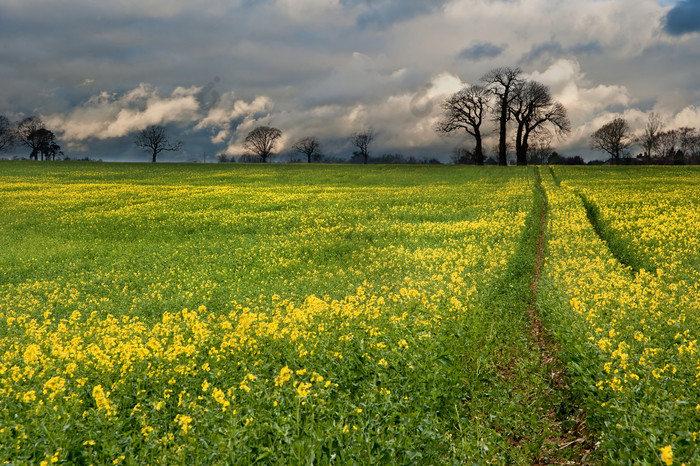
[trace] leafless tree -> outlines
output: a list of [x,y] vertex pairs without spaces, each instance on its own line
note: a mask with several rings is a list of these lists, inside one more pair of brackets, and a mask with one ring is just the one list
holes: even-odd
[[536,81],[520,82],[512,90],[514,96],[509,110],[517,125],[515,144],[517,165],[527,165],[527,156],[530,137],[540,134],[550,135],[552,130],[556,135],[561,136],[570,133],[571,127],[565,107],[560,102],[555,102],[547,86]]
[[679,141],[679,147],[685,158],[685,163],[689,164],[692,163],[696,163],[700,157],[700,136],[696,128],[686,127],[682,127],[678,129]]
[[509,110],[514,96],[513,90],[518,84],[522,82],[521,76],[523,71],[519,68],[502,67],[491,70],[480,79],[496,97],[497,101],[495,110],[497,111],[499,126],[499,138],[498,157],[499,165],[503,166],[507,165],[507,125],[509,120],[510,114]]
[[658,148],[659,140],[659,134],[662,130],[663,124],[662,120],[659,115],[652,111],[649,115],[648,120],[643,133],[638,139],[638,142],[642,147],[647,157],[653,157]]
[[261,158],[263,163],[266,163],[272,154],[278,141],[282,137],[282,132],[277,128],[266,126],[257,127],[249,132],[244,141],[244,147],[253,154]]
[[619,117],[604,125],[591,135],[591,147],[597,150],[601,150],[611,155],[615,164],[619,164],[621,157],[625,155],[633,143],[633,139],[629,125],[624,118]]
[[482,86],[476,85],[475,86],[467,87],[447,98],[442,104],[443,114],[443,118],[437,123],[435,128],[438,133],[443,134],[447,134],[457,130],[463,129],[469,134],[474,137],[476,145],[473,154],[473,158],[476,164],[480,165],[484,165],[484,157],[482,141],[481,126],[484,120],[485,114],[488,109],[488,103],[491,94],[489,90]]
[[15,143],[15,134],[11,124],[8,118],[4,116],[0,116],[0,153],[8,151]]
[[679,138],[679,133],[675,130],[669,130],[658,133],[657,138],[658,157],[657,162],[664,164],[672,163],[674,157],[678,148]]
[[136,145],[152,155],[152,162],[155,163],[158,155],[164,151],[176,151],[180,150],[182,146],[182,142],[180,141],[171,142],[165,127],[157,125],[152,125],[138,132],[134,141]]
[[369,146],[374,140],[376,136],[375,132],[371,129],[366,130],[354,133],[350,138],[350,143],[354,146],[359,150],[354,153],[361,156],[364,164],[368,164],[369,154]]
[[42,148],[45,144],[45,141],[40,137],[40,130],[46,130],[43,121],[38,117],[33,116],[25,118],[18,123],[14,133],[15,137],[18,142],[31,150],[29,158],[37,160]]
[[296,153],[305,155],[307,158],[307,162],[310,163],[320,160],[323,155],[321,149],[321,145],[318,138],[312,136],[300,138],[293,144],[292,149]]

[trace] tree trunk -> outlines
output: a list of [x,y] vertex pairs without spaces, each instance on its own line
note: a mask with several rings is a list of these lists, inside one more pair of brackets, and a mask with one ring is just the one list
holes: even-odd
[[518,143],[516,149],[517,165],[522,166],[527,165],[528,136],[528,131],[520,128],[522,127],[519,124],[517,139]]
[[474,154],[475,161],[477,165],[484,165],[484,157],[482,143],[482,139],[480,133],[477,132],[475,135],[476,143]]
[[502,99],[501,106],[500,126],[499,143],[499,158],[498,162],[500,166],[507,166],[506,141],[507,122],[508,110],[508,91],[506,90]]
[[155,163],[156,161],[157,155],[158,153],[154,150],[152,154],[152,163]]
[[[517,165],[523,165],[522,159],[523,136],[524,132],[523,123],[519,122],[517,128],[515,145]],[[525,164],[527,163],[525,158]]]
[[518,154],[517,159],[517,164],[521,166],[526,166],[528,163],[527,159],[528,145],[527,141],[524,141],[521,145],[520,150],[520,154]]

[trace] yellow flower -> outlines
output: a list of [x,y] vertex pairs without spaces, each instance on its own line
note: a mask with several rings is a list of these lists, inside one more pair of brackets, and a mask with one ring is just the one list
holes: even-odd
[[226,408],[230,405],[229,401],[225,399],[225,395],[223,391],[217,388],[214,388],[212,392],[213,397],[218,403],[222,405],[222,410],[226,412]]
[[298,396],[304,398],[308,396],[309,392],[309,390],[312,384],[310,383],[302,382],[304,383],[300,383],[297,387],[297,392]]
[[93,389],[92,395],[95,400],[98,410],[104,410],[108,416],[116,414],[116,411],[110,402],[108,398],[109,393],[105,394],[105,393],[101,385],[96,385]]
[[661,458],[662,462],[669,466],[673,464],[673,455],[672,446],[668,445],[668,446],[663,447],[660,449],[661,453]]
[[193,420],[190,416],[185,415],[181,414],[179,414],[175,417],[174,421],[182,428],[183,433],[187,434],[190,429],[191,429]]
[[289,381],[293,373],[293,372],[288,366],[284,366],[280,371],[280,372],[279,376],[275,378],[275,386],[281,386],[287,381]]

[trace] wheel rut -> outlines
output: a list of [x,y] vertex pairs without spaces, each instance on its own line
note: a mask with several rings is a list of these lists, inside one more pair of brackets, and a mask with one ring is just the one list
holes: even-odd
[[546,412],[552,424],[556,427],[553,436],[547,439],[547,443],[557,448],[553,456],[550,450],[537,459],[534,464],[587,464],[587,459],[594,446],[594,441],[588,432],[584,411],[579,408],[571,392],[565,365],[558,358],[559,349],[556,343],[549,335],[542,321],[537,303],[537,296],[546,253],[548,207],[546,191],[542,185],[539,167],[536,173],[536,188],[539,192],[541,200],[539,207],[539,227],[534,268],[530,286],[531,291],[528,308],[530,324],[530,337],[539,352],[540,362],[546,374],[546,382],[554,393],[552,407]]

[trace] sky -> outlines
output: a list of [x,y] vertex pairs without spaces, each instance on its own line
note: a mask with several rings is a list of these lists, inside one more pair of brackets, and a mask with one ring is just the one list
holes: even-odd
[[[475,85],[488,70],[503,66],[521,67],[526,77],[544,83],[567,108],[573,129],[569,137],[551,142],[562,155],[605,158],[588,150],[590,133],[619,115],[627,119],[634,130],[641,130],[652,110],[662,117],[668,129],[684,126],[700,127],[700,0],[327,0],[126,0],[106,2],[95,0],[1,0],[0,13],[0,112],[13,120],[37,114],[57,136],[67,156],[139,161],[151,160],[132,143],[136,132],[150,125],[164,125],[173,137],[185,142],[181,153],[162,155],[164,161],[215,160],[215,153],[241,154],[244,136],[256,126],[271,125],[283,131],[279,152],[287,152],[297,138],[316,135],[329,155],[347,158],[353,151],[347,136],[370,127],[378,134],[370,149],[373,155],[394,153],[447,160],[455,146],[474,146],[467,134],[437,135],[433,128],[440,115],[440,102],[464,86]],[[488,123],[487,151],[496,146],[495,124]]]

